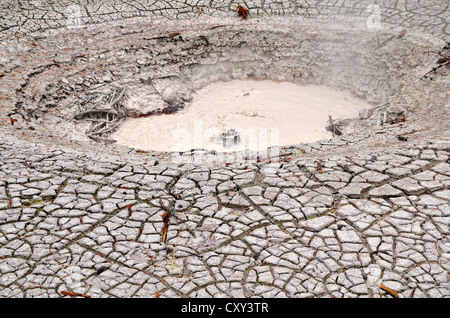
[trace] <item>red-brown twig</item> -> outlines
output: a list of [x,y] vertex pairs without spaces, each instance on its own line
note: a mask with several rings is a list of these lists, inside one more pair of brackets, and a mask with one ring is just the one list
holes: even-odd
[[66,291],[61,291],[61,294],[67,296],[79,297],[79,296],[87,298],[92,298],[90,297],[92,296],[88,295],[77,293]]
[[248,10],[241,5],[239,5],[238,8],[238,15],[242,17],[243,19],[247,19],[248,11]]

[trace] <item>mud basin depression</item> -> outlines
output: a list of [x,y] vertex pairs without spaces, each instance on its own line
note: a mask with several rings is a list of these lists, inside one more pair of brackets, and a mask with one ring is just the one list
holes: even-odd
[[[65,63],[78,69],[60,72],[58,80],[48,84],[40,96],[29,89],[35,81],[43,80],[41,76],[34,76],[18,94],[21,101],[17,104],[21,113],[48,125],[52,122],[65,138],[79,141],[91,139],[147,151],[179,152],[202,148],[211,151],[227,152],[248,149],[258,151],[271,146],[285,146],[328,139],[373,127],[383,122],[392,121],[403,116],[413,116],[419,100],[426,100],[426,92],[417,90],[411,93],[411,88],[428,69],[432,60],[424,53],[436,47],[423,38],[397,30],[371,30],[364,26],[339,24],[339,27],[307,26],[288,22],[271,27],[267,22],[263,27],[257,23],[237,28],[233,25],[206,28],[200,32],[186,31],[171,33],[132,32],[132,26],[119,43],[114,37],[107,37],[92,55],[86,55],[87,47],[80,56],[74,52],[57,54],[58,68],[62,70]],[[56,35],[54,41],[60,40]]]
[[334,134],[328,127],[330,118],[347,118],[356,117],[361,109],[371,106],[364,101],[354,98],[349,94],[332,90],[324,86],[310,85],[303,86],[286,82],[243,80],[235,80],[230,82],[216,82],[205,87],[196,92],[192,102],[187,104],[185,108],[174,114],[143,118],[129,119],[110,137],[120,144],[143,150],[178,151],[189,149],[205,149],[224,152],[245,150],[262,151],[271,146],[282,146],[327,139]]

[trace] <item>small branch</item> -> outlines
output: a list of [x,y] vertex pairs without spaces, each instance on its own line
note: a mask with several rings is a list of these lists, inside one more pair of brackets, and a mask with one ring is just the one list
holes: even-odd
[[116,141],[111,139],[102,137],[95,136],[88,134],[87,133],[88,138],[89,138],[95,141],[102,142],[111,143],[115,143]]
[[67,291],[61,291],[61,294],[65,296],[79,297],[90,298],[92,297],[89,295],[78,293],[71,292]]
[[441,64],[438,65],[440,66],[435,67],[431,70],[422,76],[421,78],[426,78],[430,73],[434,73],[439,69],[446,65],[450,64],[450,59],[445,62]]
[[341,136],[342,135],[342,131],[335,125],[332,119],[331,115],[329,115],[328,126],[325,127],[326,130],[332,132],[333,137],[337,136]]
[[440,56],[446,59],[450,59],[450,57],[449,57],[445,55],[441,53],[443,52],[428,51],[426,52],[425,53],[425,54],[432,53]]
[[114,109],[104,108],[106,109],[91,109],[83,111],[73,116],[74,119],[79,119],[87,115],[97,113],[108,113],[118,115],[118,112]]
[[98,123],[94,125],[89,129],[85,132],[87,133],[85,134],[98,133],[97,129],[102,128],[100,127],[106,124],[105,122],[100,122],[102,123]]
[[125,88],[124,87],[118,97],[111,102],[109,106],[110,107],[112,108],[114,105],[121,101],[125,94],[127,89]]
[[399,298],[398,293],[394,290],[388,287],[381,283],[377,283],[375,284],[383,290],[390,294],[391,296],[395,298]]
[[[115,106],[122,101],[128,88],[123,88],[119,90],[116,89],[109,97],[108,105],[102,109],[97,107],[82,111],[74,115],[71,119],[83,119],[92,122],[92,126],[85,132],[88,137],[93,140],[111,143],[116,142],[105,137],[120,125],[125,118],[122,110],[121,109],[122,105]],[[93,99],[94,98],[90,98],[89,101]]]
[[439,66],[434,67],[428,72],[421,77],[420,79],[427,78],[429,74],[434,73],[436,73],[437,70],[445,66],[450,64],[450,56],[443,53],[444,51],[449,49],[450,47],[448,46],[446,46],[441,52],[429,51],[425,52],[425,54],[433,53],[441,57],[436,63]]

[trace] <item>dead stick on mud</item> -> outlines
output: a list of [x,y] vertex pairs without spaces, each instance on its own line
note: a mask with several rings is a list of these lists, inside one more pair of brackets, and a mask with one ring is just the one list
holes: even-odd
[[394,290],[386,286],[381,283],[376,283],[377,286],[381,288],[381,289],[385,291],[393,297],[395,298],[399,298],[398,293]]
[[120,94],[116,97],[115,98],[115,93],[111,98],[111,100],[108,106],[104,108],[93,108],[86,110],[80,112],[74,115],[72,119],[80,119],[85,116],[88,115],[100,113],[105,113],[106,115],[110,114],[119,115],[119,114],[115,108],[114,110],[114,106],[122,100],[127,90],[126,88],[122,88]]
[[125,118],[121,111],[120,107],[114,107],[124,98],[127,88],[123,88],[119,90],[116,90],[110,95],[107,107],[103,108],[93,108],[80,112],[72,117],[72,119],[85,119],[92,122],[92,125],[86,132],[87,137],[96,141],[100,141],[112,143],[116,141],[107,138],[110,133],[120,125]]
[[95,136],[88,134],[87,133],[87,137],[91,139],[99,142],[114,143],[117,141],[110,139],[102,137]]
[[331,116],[332,115],[329,115],[328,124],[329,125],[325,127],[326,130],[331,132],[333,137],[337,136],[341,136],[342,134],[342,132],[334,122]]
[[116,127],[120,125],[120,124],[124,119],[125,118],[121,117],[114,120],[108,121],[103,121],[95,125],[86,132],[88,134],[95,134],[99,135],[102,134],[106,134],[112,132]]
[[88,115],[98,113],[109,113],[113,114],[118,115],[118,112],[114,109],[104,108],[106,109],[91,109],[83,111],[73,116],[74,119],[80,119],[85,116]]
[[431,51],[426,51],[425,54],[428,54],[432,53],[442,57],[435,63],[439,65],[435,67],[433,67],[430,71],[423,75],[420,79],[427,78],[430,73],[434,73],[439,69],[445,66],[450,64],[450,56],[443,53],[444,51],[449,49],[450,47],[448,44],[444,49],[439,52]]
[[104,133],[109,133],[113,131],[123,120],[123,118],[119,118],[115,123],[110,126],[108,126],[108,123],[106,123],[106,127],[102,129],[95,133],[101,134]]
[[450,59],[450,57],[443,54],[441,53],[443,52],[428,51],[426,51],[425,54],[427,54],[432,53],[440,56],[447,59]]
[[449,60],[441,64],[438,65],[440,66],[435,67],[431,70],[422,76],[421,78],[426,78],[428,74],[436,72],[438,69],[446,65],[450,64],[450,58]]
[[104,122],[99,122],[101,123],[94,124],[91,128],[86,131],[87,134],[95,133],[99,133],[96,130],[100,128],[102,128],[100,127],[106,123]]
[[109,107],[111,107],[111,108],[116,104],[122,100],[127,90],[127,88],[123,88],[121,92],[118,97],[113,100],[110,104]]

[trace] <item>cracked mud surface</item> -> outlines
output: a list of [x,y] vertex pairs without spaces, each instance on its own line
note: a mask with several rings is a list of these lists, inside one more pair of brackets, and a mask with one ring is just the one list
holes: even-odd
[[[333,139],[279,149],[280,156],[274,159],[250,157],[244,161],[200,151],[175,154],[137,151],[114,145],[104,145],[85,138],[64,138],[74,126],[64,129],[65,118],[74,114],[60,104],[73,102],[74,91],[85,99],[88,89],[103,89],[110,82],[142,79],[143,75],[162,80],[155,83],[155,89],[178,70],[169,68],[176,63],[197,63],[194,59],[210,59],[211,55],[195,57],[194,51],[202,52],[207,33],[224,28],[224,33],[246,29],[245,41],[250,41],[251,33],[278,25],[281,31],[316,21],[353,17],[357,24],[367,19],[369,0],[356,5],[349,1],[245,1],[250,10],[249,20],[242,21],[234,15],[235,1],[107,1],[97,4],[85,1],[58,1],[49,6],[37,1],[3,1],[1,5],[0,59],[0,297],[62,297],[64,291],[99,297],[390,297],[377,283],[395,290],[402,297],[450,297],[450,125],[448,97],[449,68],[440,69],[432,81],[418,81],[419,77],[432,67],[437,57],[424,54],[425,50],[442,48],[449,40],[449,5],[447,1],[378,1],[384,29],[407,30],[405,38],[383,34],[378,45],[394,50],[401,41],[411,41],[408,52],[396,52],[406,58],[387,78],[403,75],[408,84],[392,81],[396,94],[366,96],[385,103],[388,114],[394,114],[399,106],[409,113],[405,122],[386,123]],[[171,55],[170,51],[180,53],[182,46],[171,32],[195,40],[188,43],[189,56]],[[60,9],[71,5],[81,12],[82,29],[73,30],[73,13]],[[144,47],[162,47],[150,60],[145,60]],[[296,35],[307,43],[314,40],[313,35]],[[377,67],[370,67],[369,72],[382,76]],[[402,68],[414,67],[414,73],[402,72]],[[145,73],[135,65],[151,66]],[[356,82],[346,78],[349,88]],[[274,68],[283,75],[285,68]],[[142,43],[143,38],[158,38]]]

